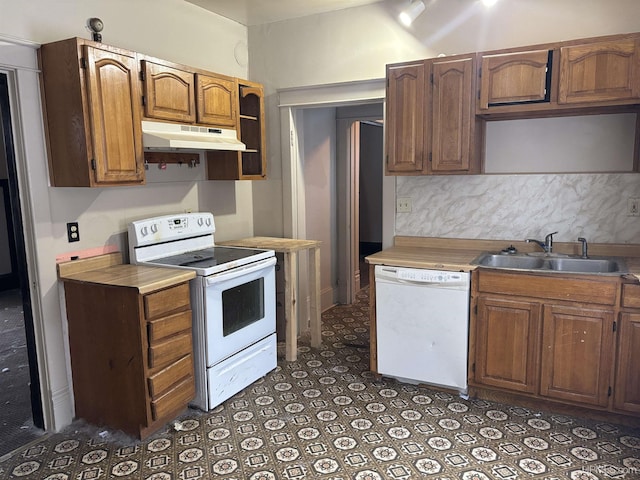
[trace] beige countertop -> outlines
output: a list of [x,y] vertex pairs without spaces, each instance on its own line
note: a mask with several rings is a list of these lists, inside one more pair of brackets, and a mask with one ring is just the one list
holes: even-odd
[[[538,251],[536,245],[520,241],[478,240],[399,236],[394,238],[394,246],[366,257],[366,261],[371,265],[386,265],[454,271],[471,271],[478,267],[472,264],[473,260],[483,252],[498,252],[511,245],[515,246],[519,252],[525,253]],[[618,244],[589,244],[589,254],[595,256],[618,256],[623,258],[631,274],[640,279],[640,245]],[[581,244],[556,242],[553,247],[555,252],[576,255],[580,253]]]
[[297,239],[274,237],[250,237],[248,238],[238,239],[229,241],[217,242],[217,245],[235,246],[248,248],[269,249],[278,252],[293,252],[310,248],[314,248],[319,246],[321,242],[316,240]]
[[122,264],[121,253],[116,253],[59,263],[57,267],[59,278],[64,281],[110,285],[137,289],[141,295],[185,282],[195,277],[195,272],[190,270]]

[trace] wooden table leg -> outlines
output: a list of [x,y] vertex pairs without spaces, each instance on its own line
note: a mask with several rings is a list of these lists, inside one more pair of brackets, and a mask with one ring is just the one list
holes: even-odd
[[320,274],[320,247],[309,249],[309,278],[310,300],[310,319],[311,341],[311,346],[315,348],[320,347],[322,342],[321,331],[321,315],[320,292],[320,285],[321,281]]
[[295,361],[297,358],[297,299],[297,253],[284,252],[284,277],[285,291],[284,295],[285,305],[285,335],[286,361]]

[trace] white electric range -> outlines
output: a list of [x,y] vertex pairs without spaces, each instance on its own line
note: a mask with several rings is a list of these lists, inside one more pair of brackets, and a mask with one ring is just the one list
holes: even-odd
[[218,247],[214,241],[215,226],[213,214],[206,212],[160,216],[132,222],[128,228],[130,263],[136,264],[195,270],[196,274],[190,285],[193,317],[194,367],[196,378],[196,397],[192,404],[205,411],[212,409],[275,368],[277,363],[275,296],[275,269],[276,259],[274,251],[234,247]]

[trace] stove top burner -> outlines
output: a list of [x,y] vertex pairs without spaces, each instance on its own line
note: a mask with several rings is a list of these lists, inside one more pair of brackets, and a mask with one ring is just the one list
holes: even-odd
[[260,250],[245,248],[221,247],[212,247],[209,248],[161,258],[148,262],[154,264],[197,268],[204,269],[233,262],[259,254],[264,253],[264,250]]

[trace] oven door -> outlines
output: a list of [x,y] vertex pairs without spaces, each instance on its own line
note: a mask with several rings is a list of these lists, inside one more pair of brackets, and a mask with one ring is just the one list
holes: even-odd
[[244,349],[276,331],[275,256],[267,259],[248,265],[205,277],[203,282],[207,367],[211,367],[220,361]]

